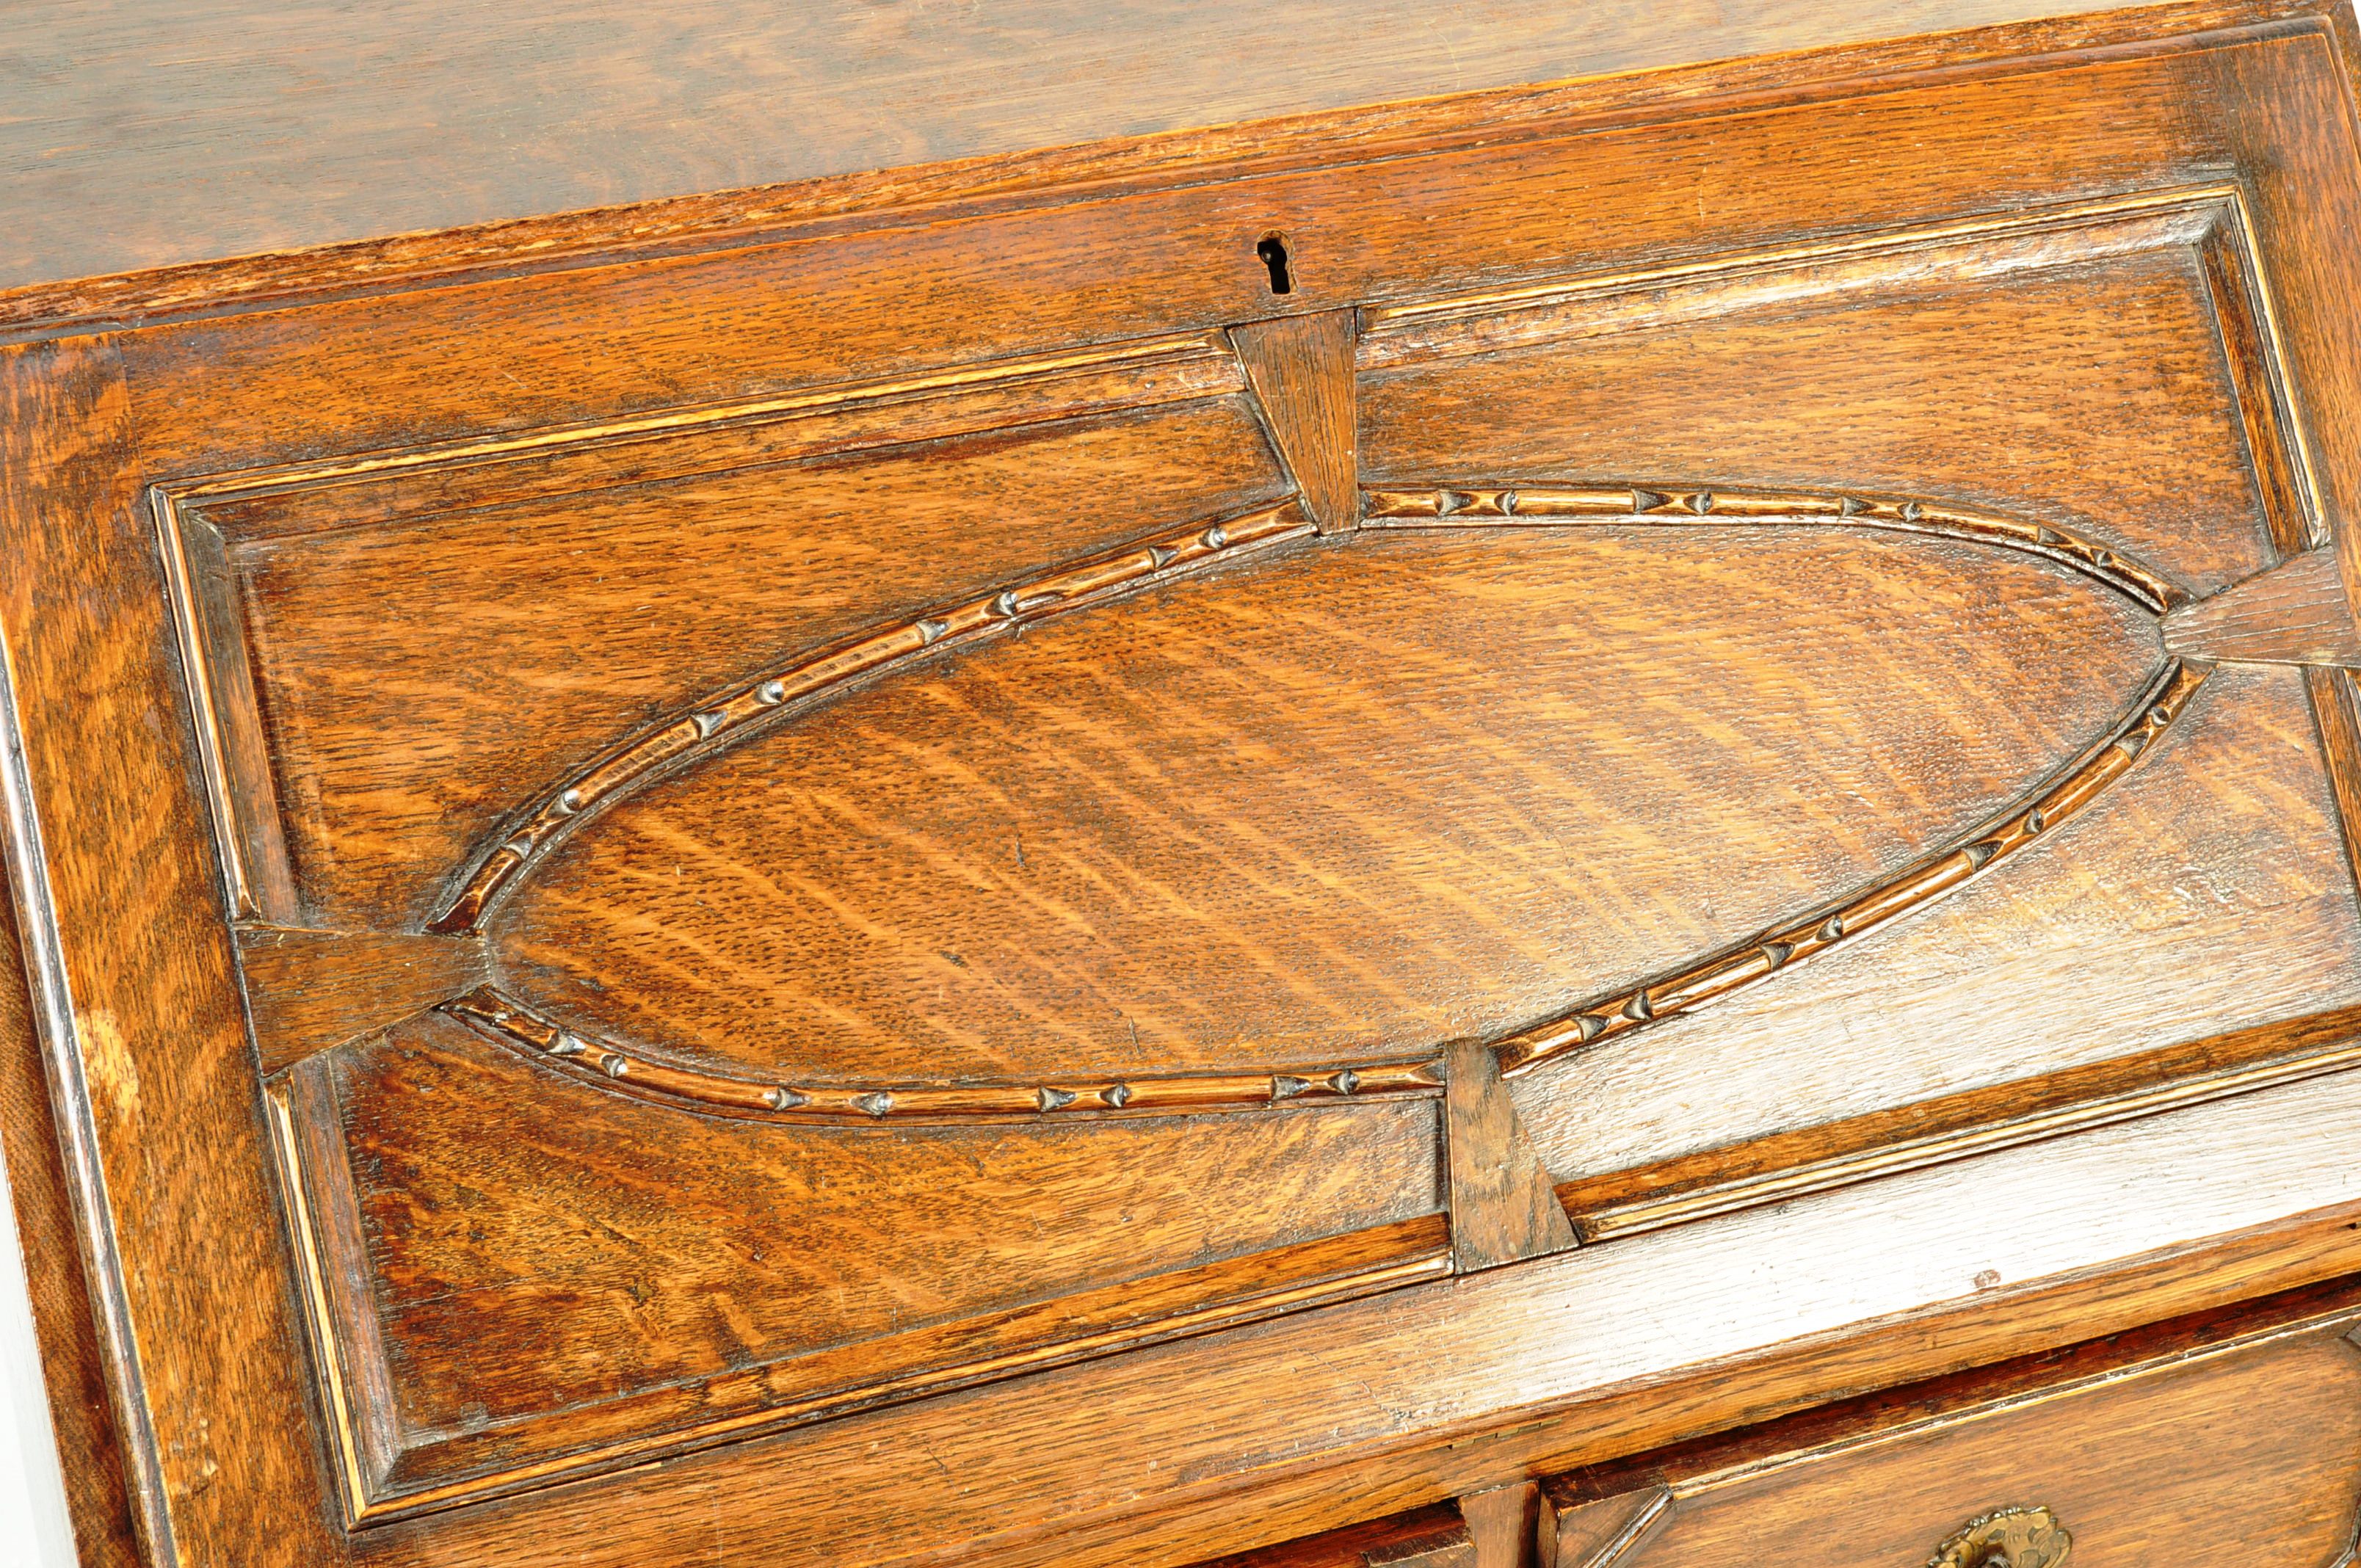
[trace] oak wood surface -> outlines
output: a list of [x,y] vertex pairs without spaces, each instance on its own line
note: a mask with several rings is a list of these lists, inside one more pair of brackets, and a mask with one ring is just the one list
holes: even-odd
[[2323,549],[2298,554],[2212,598],[2181,608],[2168,618],[2163,630],[2167,647],[2180,656],[2211,660],[2350,666],[2361,662],[2361,634],[2343,591],[2334,552]]
[[[1246,1296],[1417,1255],[1432,1228],[1402,1224],[1440,1212],[1435,1103],[1415,1101],[1202,1121],[1166,1116],[1073,1123],[1045,1137],[1028,1126],[810,1129],[785,1142],[761,1124],[694,1118],[584,1091],[497,1052],[433,1014],[335,1061],[324,1158],[349,1163],[356,1234],[340,1268],[385,1362],[393,1423],[411,1447],[452,1449],[402,1466],[404,1483],[499,1469],[644,1432],[851,1394],[910,1373],[1135,1324],[1152,1327],[1159,1313]],[[1212,1266],[1349,1234],[1356,1245],[1225,1271]],[[1045,1319],[1011,1311],[1063,1297],[1063,1311]],[[1075,1297],[1083,1282],[1098,1286],[1096,1307]]]
[[[285,1255],[258,1154],[252,1072],[193,776],[181,767],[163,587],[131,466],[127,397],[113,345],[103,339],[8,350],[0,360],[0,439],[8,443],[7,483],[0,488],[0,552],[15,565],[0,591],[0,634],[8,649],[11,717],[24,751],[8,760],[11,887],[39,1004],[36,1011],[121,1432],[134,1516],[148,1554],[170,1552],[262,1563],[316,1562],[335,1548],[324,1509],[291,1499],[316,1498],[319,1459],[295,1413],[307,1405],[282,1280]],[[71,548],[46,551],[36,542],[61,529]],[[267,1516],[275,1528],[258,1539],[252,1522]]]
[[[363,16],[312,14],[282,4],[149,5],[136,18],[78,4],[38,4],[14,16],[7,65],[16,108],[0,148],[7,203],[31,215],[0,256],[0,284],[23,285],[603,206],[954,159],[1006,159],[1045,148],[1572,78],[1598,77],[2031,19],[2063,7],[2004,0],[1894,0],[1837,11],[1791,1],[1733,15],[1702,5],[1584,12],[1520,2],[1474,18],[1424,0],[1300,10],[1285,16],[1246,5],[1104,10],[1048,1],[953,13],[919,4],[799,8],[791,15],[711,0],[654,16],[617,5],[520,6],[489,16],[436,0],[415,0]],[[95,208],[83,196],[100,187],[121,198]]]
[[12,883],[130,1477],[159,1555],[306,1563],[1176,1562],[1455,1497],[1486,1557],[1524,1479],[1822,1400],[2356,1266],[2356,1192],[2334,1149],[2350,1122],[2358,706],[2345,673],[2168,653],[2159,618],[2351,535],[2356,152],[2343,37],[2312,13],[2195,8],[1313,122],[800,191],[762,220],[730,200],[11,299],[17,313],[130,308],[121,332],[10,349],[6,551]]
[[[687,1459],[609,1486],[607,1525],[592,1531],[562,1493],[520,1498],[498,1510],[367,1531],[357,1560],[370,1563],[630,1563],[632,1534],[725,1487],[737,1504],[707,1522],[714,1549],[796,1561],[1170,1563],[1337,1524],[1815,1403],[1833,1394],[1949,1370],[2348,1271],[2361,1260],[2361,1195],[2348,1171],[2311,1158],[2307,1146],[2348,1124],[2352,1084],[2334,1079],[2237,1101],[2235,1114],[2181,1113],[1990,1157],[1957,1172],[1917,1173],[1401,1292],[1125,1358],[1096,1375],[1076,1368]],[[912,1508],[898,1468],[849,1463],[895,1442],[921,1442],[951,1483]],[[1325,1412],[1315,1446],[1273,1400],[1272,1366],[1285,1366],[1289,1395]],[[1462,1431],[1465,1441],[1433,1447],[1403,1442],[1404,1427]],[[822,1497],[787,1477],[824,1467],[841,1481]],[[1756,1257],[1741,1291],[1724,1289],[1731,1257]],[[1180,1427],[1158,1418],[1178,1399],[1191,1411]],[[2274,1232],[2285,1215],[2317,1217]],[[1905,1221],[1914,1245],[1892,1245]]]
[[1451,1231],[1455,1266],[1463,1273],[1573,1248],[1577,1239],[1547,1171],[1540,1165],[1500,1076],[1498,1058],[1492,1048],[1478,1041],[1455,1042],[1446,1058],[1447,1080],[1445,1136],[1449,1141]]
[[[2184,729],[2157,747],[2141,788],[2103,798],[1997,882],[1971,884],[1909,923],[1703,1011],[1598,1046],[1514,1088],[1539,1152],[1561,1181],[1593,1176],[1919,1100],[2014,1081],[2361,1000],[2353,979],[2361,923],[2333,790],[2296,670],[2224,666],[2194,698]],[[2072,974],[2080,1005],[2072,1011],[2043,1006],[2057,965]],[[1993,1040],[1986,1053],[1938,1043]],[[2212,953],[2186,966],[2158,954]]]
[[[2353,1461],[2361,1369],[2347,1288],[2345,1315],[2305,1313],[2286,1323],[2219,1324],[2212,1344],[2161,1332],[1863,1400],[1749,1431],[1546,1480],[1543,1562],[1565,1568],[1615,1563],[1884,1562],[1935,1547],[1972,1520],[2039,1508],[2065,1530],[2074,1560],[2141,1561],[2227,1528],[2243,1552],[2293,1563],[2340,1563],[2361,1536],[2361,1476]],[[1592,1508],[1630,1523],[1603,1541]]]
[[[2040,565],[1869,540],[1521,531],[1354,535],[1348,543],[1301,543],[872,688],[625,800],[563,842],[493,916],[492,941],[515,985],[596,1034],[667,1043],[675,1056],[728,1068],[900,1080],[1309,1067],[1391,1058],[1538,1020],[1561,995],[1602,991],[1826,900],[1966,829],[2100,735],[2145,683],[2154,646],[2141,617]],[[1597,884],[1680,887],[1710,872],[1719,885],[1710,905],[1645,895],[1603,909],[1579,896]],[[1933,668],[1892,651],[1942,645],[1938,620],[1971,604],[1991,632]],[[1825,628],[1842,649],[1808,671],[1762,655]],[[1754,769],[1730,770],[1708,736],[1791,782],[1774,794]],[[1796,686],[1828,719],[1805,732],[1785,718]]]
[[30,1010],[31,1001],[22,968],[13,900],[0,900],[0,1157],[5,1157],[17,1245],[24,1255],[47,1399],[48,1426],[55,1438],[79,1561],[90,1568],[133,1568],[141,1560],[126,1493],[126,1468],[102,1351],[96,1332],[55,1119]]
[[[1231,328],[1229,335],[1274,442],[1323,535],[1345,531],[1359,521],[1356,389],[1354,359],[1357,327],[1355,312],[1343,311],[1281,318]],[[1262,243],[1281,245],[1276,236]]]

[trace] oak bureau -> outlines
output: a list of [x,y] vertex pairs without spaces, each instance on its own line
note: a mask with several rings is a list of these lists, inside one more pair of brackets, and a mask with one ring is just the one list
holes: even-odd
[[0,777],[7,841],[0,1108],[81,1554],[90,1568],[680,1568],[746,1564],[1194,1564],[1243,1568],[2103,1568],[2186,1560],[2346,1568],[2361,1508],[2361,158],[2349,6],[2205,1],[2063,17],[1920,5],[1914,30],[1796,22],[1685,57],[1643,7],[1611,7],[1640,53],[1534,86],[1502,21],[1498,79],[1435,97],[1386,61],[1302,104],[1167,105],[1119,69],[1070,146],[927,144],[926,125],[1018,137],[981,108],[912,100],[924,156],[426,230],[157,240],[0,288]]

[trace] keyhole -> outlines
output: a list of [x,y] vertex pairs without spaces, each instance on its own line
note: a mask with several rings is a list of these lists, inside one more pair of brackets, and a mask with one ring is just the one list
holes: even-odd
[[1275,295],[1289,295],[1293,290],[1290,258],[1284,236],[1276,233],[1265,236],[1257,244],[1257,253],[1267,268],[1270,291]]

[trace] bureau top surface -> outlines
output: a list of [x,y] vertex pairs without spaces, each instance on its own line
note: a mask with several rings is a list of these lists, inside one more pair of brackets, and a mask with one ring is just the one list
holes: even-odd
[[545,0],[493,7],[426,0],[361,8],[301,6],[283,0],[168,0],[126,10],[65,0],[12,7],[0,50],[0,201],[13,215],[0,241],[0,289],[619,204],[1384,104],[2120,8],[2096,0],[1778,0],[1732,8],[1698,0],[1575,6],[1525,0],[1475,6],[1436,0],[1095,4],[1095,0],[895,0],[778,6],[707,0],[653,7],[615,0]]

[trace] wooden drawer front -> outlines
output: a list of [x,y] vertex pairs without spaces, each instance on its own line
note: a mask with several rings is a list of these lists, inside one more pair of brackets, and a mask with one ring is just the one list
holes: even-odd
[[[2352,1280],[1865,1398],[1545,1478],[1488,1487],[1458,1498],[1194,1565],[1198,1568],[2121,1568],[2203,1556],[2276,1568],[2348,1568],[2361,1518],[2361,1280]],[[1574,1421],[1567,1439],[1594,1441]]]
[[1543,1568],[1975,1568],[2004,1559],[2017,1568],[2114,1568],[2202,1557],[2290,1568],[2328,1568],[2349,1561],[2361,1497],[2361,1359],[2345,1324],[2026,1387],[1933,1397],[1790,1421],[1685,1449],[1556,1477],[1543,1484],[1539,1556]]

